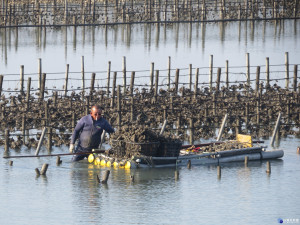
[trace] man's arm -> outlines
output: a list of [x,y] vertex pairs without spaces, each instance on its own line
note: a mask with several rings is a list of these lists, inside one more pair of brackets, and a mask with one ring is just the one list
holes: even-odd
[[78,139],[79,135],[82,130],[84,126],[84,120],[82,117],[77,124],[75,128],[71,138],[71,142],[69,143],[74,144],[75,144],[76,140]]
[[115,131],[114,130],[109,123],[105,120],[105,126],[103,128],[106,132],[110,134],[110,133],[114,133]]

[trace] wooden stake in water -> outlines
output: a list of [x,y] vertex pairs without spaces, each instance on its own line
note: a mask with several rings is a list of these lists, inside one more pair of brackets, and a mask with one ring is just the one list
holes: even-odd
[[177,170],[175,170],[175,180],[178,180],[179,178],[179,171]]
[[245,158],[244,163],[246,167],[248,166],[249,156],[245,156]]
[[268,160],[267,163],[267,168],[266,173],[270,174],[271,172],[271,164]]
[[36,168],[35,171],[37,176],[40,176],[40,172],[38,168]]
[[221,166],[218,165],[217,168],[217,176],[219,180],[221,177]]
[[187,168],[190,169],[191,169],[191,160],[188,160]]
[[43,164],[42,168],[40,172],[41,175],[46,175],[46,174],[49,164],[45,164],[47,163]]
[[106,170],[103,178],[101,182],[103,184],[107,184],[108,178],[109,178],[110,170]]
[[9,150],[9,130],[7,129],[5,129],[5,152],[8,152]]
[[59,165],[63,162],[62,161],[60,157],[61,156],[57,156],[56,164]]

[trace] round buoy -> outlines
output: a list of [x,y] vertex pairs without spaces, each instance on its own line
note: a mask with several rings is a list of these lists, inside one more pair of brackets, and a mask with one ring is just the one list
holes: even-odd
[[118,162],[114,162],[113,165],[116,169],[119,165],[119,163]]
[[94,154],[90,154],[88,157],[88,161],[89,163],[93,163],[95,159],[95,158]]
[[124,167],[126,168],[124,169],[130,169],[131,167],[131,165],[130,161],[128,161],[126,162]]
[[100,158],[98,157],[97,156],[95,160],[94,161],[95,166],[96,165],[100,165]]
[[100,163],[101,166],[106,166],[106,162],[103,158]]
[[112,166],[111,161],[108,161],[106,164],[107,167],[111,167]]

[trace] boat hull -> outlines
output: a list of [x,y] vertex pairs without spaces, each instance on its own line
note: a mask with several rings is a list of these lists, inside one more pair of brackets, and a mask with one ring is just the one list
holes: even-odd
[[158,167],[167,167],[182,166],[186,166],[190,160],[192,165],[216,164],[216,165],[224,163],[237,162],[243,162],[248,155],[248,161],[263,160],[278,159],[284,156],[284,150],[275,150],[273,151],[263,151],[256,153],[251,153],[235,155],[227,156],[218,156],[218,154],[213,154],[205,156],[201,155],[197,156],[198,155],[191,155],[175,157],[147,157],[147,160],[143,157],[136,159],[130,160],[131,168]]

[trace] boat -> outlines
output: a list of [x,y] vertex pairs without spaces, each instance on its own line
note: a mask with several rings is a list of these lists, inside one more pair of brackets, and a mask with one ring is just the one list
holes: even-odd
[[[185,166],[189,164],[196,165],[213,164],[218,165],[223,163],[238,162],[243,162],[247,156],[247,161],[279,159],[284,156],[284,150],[267,150],[267,146],[262,146],[260,141],[252,141],[250,136],[246,135],[238,136],[237,140],[233,141],[213,142],[202,144],[181,146],[179,154],[175,156],[156,156],[136,155],[129,157],[117,158],[109,154],[110,149],[107,153],[102,153],[97,155],[93,154],[88,158],[89,162],[98,165],[111,167],[132,168],[170,167]],[[232,143],[239,143],[242,148],[226,149],[221,148],[227,145],[232,145]],[[245,143],[238,139],[248,140]]]

